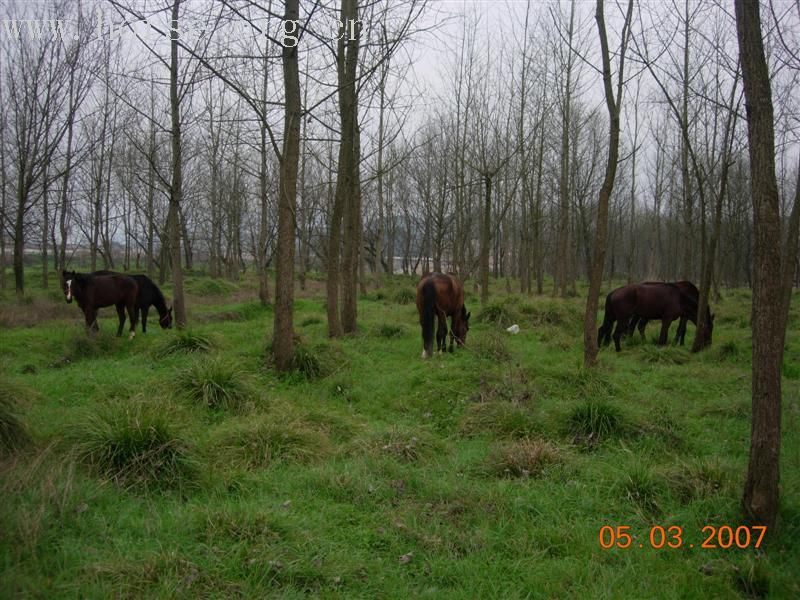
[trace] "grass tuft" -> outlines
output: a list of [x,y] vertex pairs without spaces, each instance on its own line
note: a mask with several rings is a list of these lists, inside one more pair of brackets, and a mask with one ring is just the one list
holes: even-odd
[[661,497],[663,492],[661,479],[653,474],[653,470],[643,464],[637,462],[624,474],[619,486],[622,496],[648,516],[654,516],[661,513]]
[[191,366],[179,373],[175,380],[175,386],[178,394],[197,404],[216,410],[240,412],[246,408],[253,395],[252,389],[244,372],[231,364],[218,358],[196,360]]
[[232,463],[246,468],[255,469],[269,466],[277,462],[308,463],[328,455],[332,452],[332,446],[328,436],[323,432],[300,420],[293,420],[289,422],[277,422],[273,416],[264,416],[256,420],[239,423],[225,430],[219,437],[217,445],[222,455]]
[[77,330],[69,334],[64,343],[63,350],[63,357],[53,366],[65,366],[73,362],[90,359],[103,358],[115,353],[117,338],[109,332],[99,332],[92,334],[87,334],[82,326],[79,331]]
[[196,471],[196,463],[192,456],[189,444],[182,439],[175,430],[172,422],[159,407],[151,407],[138,403],[131,406],[113,406],[97,414],[88,415],[83,423],[75,428],[69,436],[74,442],[74,451],[77,458],[101,476],[126,489],[137,488],[145,490],[182,488],[190,484]]
[[704,459],[690,462],[681,465],[667,474],[666,481],[675,497],[683,504],[687,504],[695,500],[708,498],[717,495],[723,488],[728,478],[725,471],[717,459]]
[[303,340],[297,340],[294,346],[293,370],[300,374],[308,380],[313,380],[322,378],[327,376],[334,372],[336,365],[336,359],[333,350],[329,344],[323,342],[313,343],[309,343]]
[[401,337],[405,331],[401,326],[385,324],[382,324],[377,330],[377,336],[384,338],[394,338]]
[[406,305],[412,303],[416,301],[416,296],[415,292],[410,289],[406,288],[401,288],[395,292],[392,298],[395,304]]
[[511,358],[511,354],[503,337],[499,333],[490,332],[483,335],[476,336],[473,342],[469,346],[474,354],[479,358],[483,360],[504,362],[502,361],[507,361]]
[[508,303],[495,302],[489,304],[482,309],[475,319],[477,323],[485,323],[495,325],[504,328],[511,326],[518,320],[518,316],[516,312]]
[[460,421],[459,430],[461,434],[468,437],[489,433],[497,437],[523,438],[536,433],[539,429],[533,417],[525,407],[507,401],[497,401],[495,402],[482,402],[469,405]]
[[211,351],[217,347],[212,338],[192,331],[178,331],[175,335],[168,338],[157,347],[154,354],[158,358],[163,358],[173,354],[182,353],[188,354],[195,353],[206,353]]
[[568,417],[568,430],[576,436],[576,440],[584,441],[588,444],[598,443],[604,439],[619,433],[622,429],[623,419],[622,415],[618,408],[602,401],[588,400],[571,411]]
[[492,452],[488,460],[488,465],[491,471],[501,477],[529,478],[543,476],[548,466],[561,461],[560,453],[556,447],[549,442],[543,440],[526,438],[515,442],[504,444]]
[[641,345],[641,352],[640,357],[642,361],[652,364],[671,365],[678,365],[687,363],[690,360],[691,356],[688,350],[675,346],[660,346],[648,344]]
[[25,400],[28,394],[24,389],[17,386],[5,378],[0,378],[0,455],[8,455],[28,445],[31,440],[26,426],[21,417],[19,409],[21,402]]

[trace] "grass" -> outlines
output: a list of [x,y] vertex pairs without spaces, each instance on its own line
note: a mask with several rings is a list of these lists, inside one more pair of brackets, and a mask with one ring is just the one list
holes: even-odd
[[0,456],[10,454],[28,445],[31,440],[26,426],[21,415],[21,405],[29,399],[31,393],[0,376]]
[[[468,298],[473,317],[466,347],[423,361],[413,278],[383,278],[358,300],[359,334],[328,340],[322,283],[310,276],[294,302],[298,352],[293,373],[280,375],[264,357],[275,313],[257,302],[257,283],[250,273],[233,285],[192,274],[188,298],[191,332],[155,329],[132,340],[114,338],[115,311],[100,312],[100,334],[91,340],[83,331],[78,308],[32,286],[30,303],[17,310],[12,294],[0,301],[0,313],[9,316],[0,334],[0,394],[13,389],[11,409],[0,403],[0,424],[11,414],[25,433],[25,441],[0,454],[0,554],[3,597],[315,597],[340,598],[605,597],[609,598],[798,597],[800,589],[796,566],[800,560],[800,390],[798,329],[789,328],[784,363],[781,462],[781,521],[764,551],[701,549],[703,526],[742,525],[740,502],[750,434],[750,292],[723,289],[711,348],[696,355],[689,352],[694,331],[690,324],[685,349],[624,340],[621,353],[603,348],[596,370],[582,369],[582,299],[506,294],[504,280],[492,281],[491,304],[496,318],[481,321],[478,300]],[[647,544],[651,526],[681,526],[692,548],[655,550]],[[637,548],[603,550],[597,538],[602,526],[629,526]],[[521,328],[516,336],[502,330],[509,315]]]
[[161,408],[140,403],[135,403],[131,406],[118,405],[109,407],[96,414],[90,414],[68,434],[76,459],[89,467],[100,476],[126,489],[136,488],[144,490],[180,488],[190,483],[195,469],[189,444],[179,436],[175,427],[163,412]]

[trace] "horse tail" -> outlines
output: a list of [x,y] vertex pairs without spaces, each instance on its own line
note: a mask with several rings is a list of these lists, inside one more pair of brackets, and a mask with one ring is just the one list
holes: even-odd
[[422,295],[421,322],[424,351],[424,356],[431,356],[433,352],[434,322],[436,311],[436,300],[437,292],[435,283],[432,279],[428,279],[423,285],[421,291]]
[[602,324],[598,331],[598,346],[606,345],[610,343],[611,333],[615,319],[611,299],[612,294],[610,292],[606,297],[605,306],[604,319]]

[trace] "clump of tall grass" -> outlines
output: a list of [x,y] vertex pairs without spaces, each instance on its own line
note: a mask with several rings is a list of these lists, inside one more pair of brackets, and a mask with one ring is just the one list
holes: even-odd
[[506,401],[496,401],[494,402],[482,402],[469,405],[460,421],[459,428],[460,433],[465,436],[473,436],[488,433],[498,437],[522,438],[535,433],[538,429],[537,424],[530,412],[525,407]]
[[691,356],[688,350],[677,346],[662,346],[646,344],[641,347],[641,352],[640,356],[643,361],[651,364],[674,365],[684,364],[690,360]]
[[232,462],[247,468],[257,468],[266,467],[278,462],[288,462],[307,463],[330,454],[333,448],[328,437],[324,432],[311,427],[306,423],[296,419],[289,422],[278,422],[271,416],[265,416],[256,420],[240,423],[228,428],[218,436],[217,449]]
[[518,316],[516,310],[511,307],[508,302],[494,302],[486,305],[479,313],[476,317],[475,321],[479,323],[485,323],[494,325],[505,328],[510,326],[518,320]]
[[403,336],[404,331],[403,327],[396,325],[387,324],[383,324],[379,326],[376,332],[378,337],[387,338],[395,338]]
[[212,296],[229,295],[238,290],[238,286],[231,282],[221,279],[204,278],[196,279],[192,278],[186,280],[185,286],[188,293],[200,296]]
[[527,438],[510,443],[504,444],[492,452],[488,459],[488,467],[494,474],[504,477],[537,477],[544,474],[548,466],[561,461],[560,453],[554,445],[544,440]]
[[724,487],[729,478],[727,473],[718,460],[714,459],[702,459],[683,464],[667,473],[665,479],[673,494],[680,502],[685,504],[697,499],[707,498],[718,494]]
[[135,488],[146,490],[183,488],[191,483],[196,472],[196,463],[189,444],[181,438],[171,420],[160,408],[135,402],[128,406],[115,405],[95,414],[88,415],[82,424],[74,428],[69,437],[73,442],[73,451],[78,460],[87,465],[99,475],[126,489]]
[[612,405],[602,401],[590,399],[573,409],[568,417],[567,424],[569,430],[576,438],[594,442],[598,442],[621,432],[623,424],[623,416],[619,409]]
[[182,353],[186,354],[197,353],[206,353],[215,349],[217,345],[211,337],[187,330],[179,331],[178,330],[174,336],[170,336],[156,348],[154,355],[158,358],[163,358],[173,354]]
[[317,343],[313,344],[301,339],[295,341],[292,364],[293,370],[309,380],[313,380],[325,377],[334,372],[336,368],[337,358],[331,346],[326,343]]
[[63,357],[60,362],[65,365],[80,360],[106,357],[115,351],[117,339],[110,331],[87,333],[82,326],[80,330],[76,330],[68,334],[64,342],[63,349]]
[[397,428],[393,428],[377,434],[367,444],[369,450],[389,455],[403,462],[415,462],[423,458],[429,457],[441,450],[441,444],[429,435],[422,431],[414,431]]
[[410,289],[406,288],[399,288],[394,294],[392,298],[395,304],[406,305],[416,301],[416,293]]
[[31,441],[29,433],[20,413],[20,403],[25,400],[28,394],[25,390],[2,377],[0,381],[0,455],[6,455],[24,447]]
[[469,347],[473,353],[480,358],[486,360],[501,362],[507,361],[511,358],[511,354],[504,339],[498,333],[489,332],[484,335],[476,336],[470,342]]
[[198,359],[186,369],[178,374],[175,380],[175,387],[178,394],[197,404],[201,405],[213,410],[218,410],[238,412],[242,411],[253,396],[252,388],[244,371],[230,363],[219,358]]
[[652,516],[660,514],[661,510],[661,497],[663,493],[662,479],[654,474],[652,469],[643,464],[636,462],[623,475],[618,484],[618,488],[622,496],[642,511],[645,515]]

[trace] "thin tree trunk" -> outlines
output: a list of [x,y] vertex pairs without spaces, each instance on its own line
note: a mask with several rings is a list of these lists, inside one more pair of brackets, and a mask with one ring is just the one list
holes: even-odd
[[752,412],[751,441],[747,474],[742,501],[744,512],[754,522],[771,528],[775,525],[779,506],[779,462],[781,435],[781,364],[785,325],[782,302],[775,302],[775,298],[783,298],[781,287],[781,233],[778,190],[775,175],[773,108],[769,74],[763,46],[759,3],[746,0],[735,0],[736,21],[747,113],[755,246],[753,266],[754,277],[752,323]]
[[178,91],[178,53],[179,43],[178,38],[179,24],[178,15],[181,0],[174,0],[171,17],[170,101],[172,134],[171,146],[172,152],[172,177],[170,191],[168,224],[169,228],[169,250],[173,289],[173,306],[177,329],[185,329],[187,325],[187,315],[183,287],[183,273],[181,261],[181,238],[180,205],[182,198],[182,157],[180,111],[180,101]]
[[[300,152],[301,96],[299,77],[298,50],[296,46],[283,46],[282,59],[285,92],[284,143],[280,164],[276,269],[275,304],[272,346],[276,367],[283,372],[292,368],[294,354],[293,310],[296,194]],[[297,22],[299,18],[299,0],[285,0],[284,20]]]
[[606,103],[609,115],[609,140],[607,161],[604,179],[599,194],[594,256],[584,319],[584,367],[596,366],[598,349],[597,330],[597,317],[598,299],[602,283],[607,239],[609,203],[613,189],[617,166],[619,150],[620,124],[620,108],[622,100],[625,51],[633,7],[633,0],[629,0],[625,21],[622,31],[622,44],[620,53],[616,99],[612,86],[612,78],[609,51],[605,25],[603,0],[597,0],[596,18],[600,40],[603,69],[603,79]]

